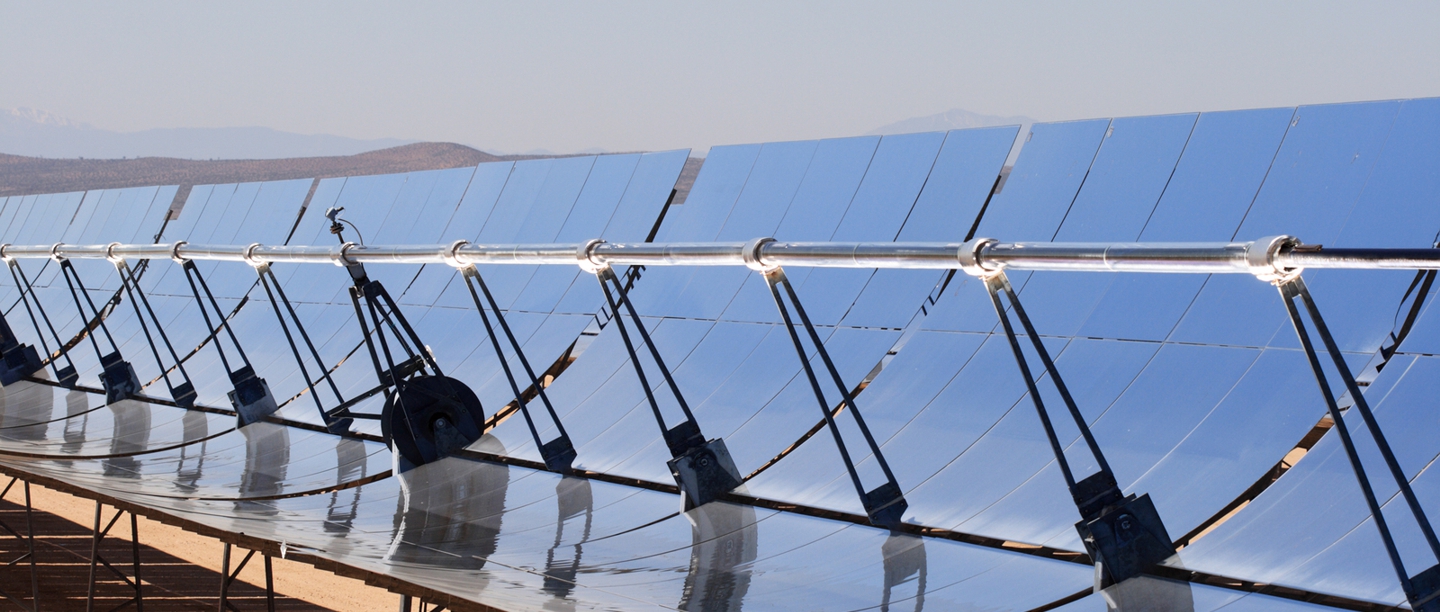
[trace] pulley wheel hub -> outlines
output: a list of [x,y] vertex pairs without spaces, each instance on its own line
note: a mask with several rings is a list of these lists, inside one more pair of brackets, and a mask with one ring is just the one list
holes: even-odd
[[385,404],[382,414],[382,432],[391,450],[415,466],[432,462],[464,448],[481,437],[484,420],[483,408],[478,398],[470,388],[458,380],[443,376],[417,376],[400,382]]

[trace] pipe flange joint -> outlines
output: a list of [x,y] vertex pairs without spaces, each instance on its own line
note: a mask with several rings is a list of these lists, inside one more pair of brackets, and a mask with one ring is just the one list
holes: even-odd
[[594,253],[594,249],[607,241],[600,239],[591,239],[578,247],[576,254],[577,263],[583,271],[593,274],[598,274],[609,268],[609,264],[602,261],[596,261],[596,257]]
[[123,257],[119,256],[114,253],[114,248],[121,246],[121,243],[117,242],[112,242],[107,244],[104,250],[106,260],[118,267],[122,267],[125,263],[125,259]]
[[981,260],[981,252],[989,246],[998,242],[996,239],[986,238],[975,238],[960,245],[956,256],[961,270],[968,275],[978,278],[989,278],[999,274],[1003,271],[999,269],[989,269],[984,266]]
[[3,261],[8,264],[14,261],[14,258],[8,255],[6,251],[12,244],[7,243],[5,244],[0,244],[0,261]]
[[741,254],[744,265],[750,269],[763,274],[769,273],[779,268],[779,266],[764,264],[761,260],[761,252],[765,245],[776,242],[776,239],[772,237],[763,237],[750,240],[743,246]]
[[1281,235],[1265,237],[1248,243],[1245,254],[1246,264],[1251,274],[1260,280],[1279,286],[1283,285],[1297,278],[1303,270],[1299,268],[1289,269],[1278,266],[1274,261],[1282,250],[1300,246],[1302,242],[1293,236]]
[[244,248],[242,255],[243,260],[252,267],[258,270],[268,267],[268,263],[257,259],[254,253],[255,250],[262,246],[261,243],[253,243]]
[[359,263],[351,260],[348,255],[348,251],[357,246],[356,243],[347,241],[331,250],[331,260],[336,266],[343,267],[350,267]]
[[447,247],[441,257],[447,265],[458,270],[471,267],[471,264],[463,263],[459,261],[459,250],[471,243],[467,240],[455,240],[449,247]]
[[50,258],[56,262],[63,262],[66,258],[59,253],[59,250],[65,245],[62,243],[55,243],[50,249]]
[[183,264],[188,260],[179,253],[180,249],[188,244],[188,241],[178,241],[172,244],[169,250],[172,261],[178,264]]

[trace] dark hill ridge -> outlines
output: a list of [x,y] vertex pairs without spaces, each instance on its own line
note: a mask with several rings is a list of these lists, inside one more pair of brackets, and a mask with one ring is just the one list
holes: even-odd
[[[260,160],[193,160],[157,157],[115,160],[53,159],[0,154],[0,196],[78,191],[156,185],[193,185],[382,174],[472,166],[484,162],[559,157],[521,155],[497,156],[455,143],[416,143],[347,156],[318,157]],[[682,173],[676,203],[681,203],[697,173],[702,160],[691,157]]]
[[462,145],[447,143],[417,143],[348,156],[296,158],[265,160],[193,160],[157,157],[115,160],[61,159],[28,157],[0,154],[0,195],[48,193],[154,185],[193,185],[391,173],[470,166],[483,162],[519,158],[513,157],[502,158]]

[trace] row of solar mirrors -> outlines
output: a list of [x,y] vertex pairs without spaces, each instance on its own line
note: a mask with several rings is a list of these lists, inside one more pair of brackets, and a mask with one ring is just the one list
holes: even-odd
[[[687,509],[721,498],[796,505],[899,530],[929,529],[1086,553],[1098,564],[1097,588],[1149,571],[1197,571],[1367,601],[1434,608],[1440,548],[1422,509],[1436,507],[1434,386],[1439,385],[1440,313],[1430,312],[1433,271],[1323,271],[1280,287],[1232,276],[1036,272],[981,279],[939,271],[795,268],[763,275],[743,268],[656,267],[586,272],[572,266],[273,265],[155,261],[10,260],[3,284],[6,384],[35,379],[58,387],[103,390],[107,402],[156,397],[186,408],[232,407],[240,425],[278,420],[385,436],[398,472],[480,448],[562,473],[577,470],[679,488]],[[771,236],[787,241],[959,242],[981,234],[1011,241],[1165,242],[1230,241],[1283,233],[1334,246],[1432,247],[1440,225],[1440,100],[1412,100],[1041,124],[1019,138],[1017,127],[715,147],[682,204],[671,201],[687,152],[559,158],[396,175],[195,187],[183,198],[171,187],[7,198],[0,212],[1,243],[397,244],[729,241]]]

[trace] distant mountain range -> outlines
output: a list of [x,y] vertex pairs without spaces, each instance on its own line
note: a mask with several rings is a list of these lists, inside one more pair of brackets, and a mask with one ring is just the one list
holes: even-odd
[[907,119],[886,125],[871,131],[870,135],[882,135],[940,131],[956,129],[1010,125],[1021,125],[1027,127],[1036,121],[1032,118],[1021,116],[997,116],[980,114],[957,108],[937,114]]
[[414,143],[414,140],[390,139],[362,140],[330,135],[304,135],[260,127],[210,128],[162,128],[131,132],[119,132],[101,129],[36,109],[20,108],[0,110],[0,153],[32,157],[63,158],[113,159],[143,157],[162,157],[199,160],[218,159],[269,159],[345,156]]

